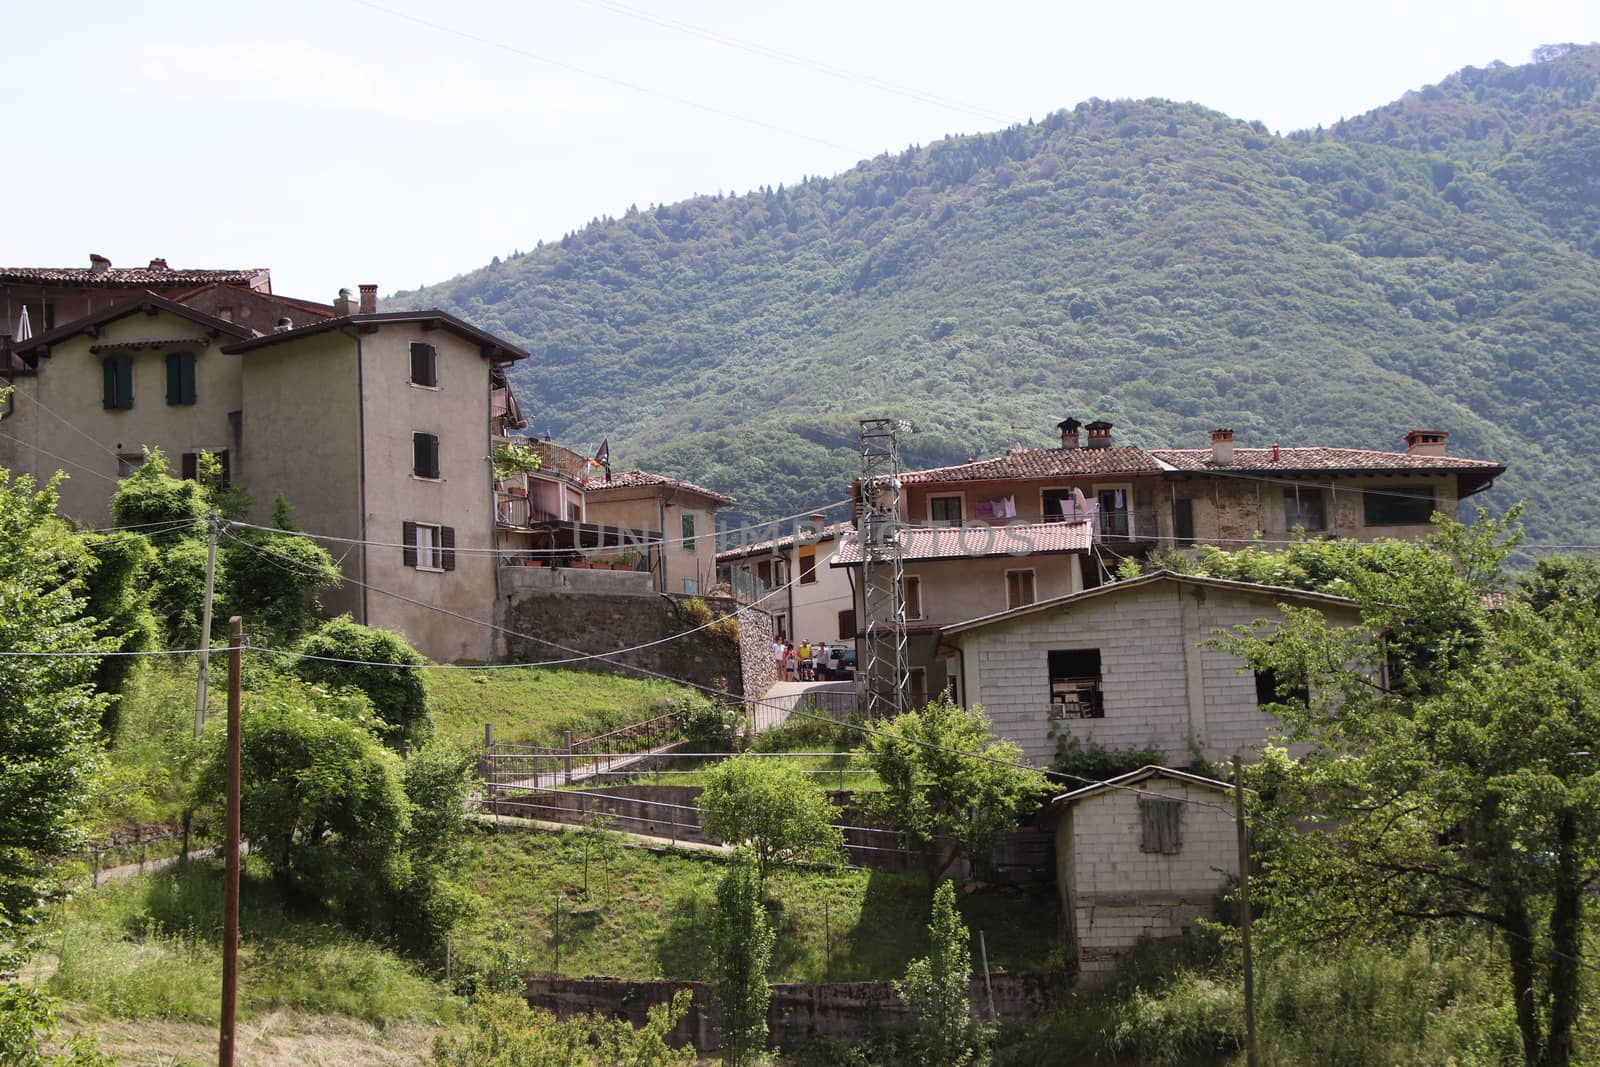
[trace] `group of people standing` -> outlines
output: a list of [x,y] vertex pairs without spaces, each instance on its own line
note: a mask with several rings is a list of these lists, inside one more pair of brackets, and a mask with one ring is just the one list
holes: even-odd
[[806,681],[823,680],[833,677],[840,667],[838,646],[831,648],[824,643],[813,644],[803,640],[798,646],[780,636],[773,642],[773,651],[778,679],[784,681]]

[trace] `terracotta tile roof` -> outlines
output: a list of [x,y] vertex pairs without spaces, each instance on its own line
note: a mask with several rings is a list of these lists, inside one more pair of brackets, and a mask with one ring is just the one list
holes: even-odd
[[1163,469],[1145,449],[1134,447],[1023,449],[991,459],[944,467],[907,472],[902,475],[902,484],[913,484],[982,481],[1024,480],[1084,475],[1123,474],[1159,474]]
[[365,313],[323,319],[288,330],[261,335],[226,347],[222,351],[231,354],[252,352],[263,348],[297,341],[303,338],[352,326],[364,331],[393,324],[419,324],[447,329],[479,345],[484,358],[500,361],[528,358],[529,353],[452,315],[435,308],[421,311]]
[[15,344],[14,351],[19,355],[31,353],[49,354],[52,345],[91,329],[128,316],[153,310],[163,311],[195,323],[207,331],[221,337],[248,338],[253,334],[249,329],[212,316],[154,293],[147,291],[35,336],[28,341]]
[[0,267],[0,283],[32,283],[141,288],[180,285],[198,286],[219,283],[248,285],[267,273],[267,268],[207,270],[203,269],[137,268],[110,268],[100,271],[89,268],[38,268]]
[[[775,539],[744,545],[739,545],[719,552],[716,557],[720,561],[746,558],[757,555],[764,555],[792,547],[796,535],[790,534]],[[831,540],[839,537],[855,528],[853,522],[846,521],[827,525],[823,528],[820,540]]]
[[1492,470],[1503,471],[1503,466],[1494,462],[1446,456],[1359,449],[1324,447],[1283,447],[1275,461],[1272,448],[1236,448],[1234,454],[1234,463],[1224,466],[1213,463],[1211,449],[1152,449],[1150,455],[1174,469],[1184,471],[1211,472],[1217,471],[1280,472],[1288,473],[1306,471],[1345,472],[1409,470],[1425,471]]
[[95,354],[118,351],[135,351],[147,349],[183,348],[205,347],[211,343],[210,337],[195,337],[135,340],[90,344],[89,351]]
[[737,502],[734,498],[696,484],[662,475],[638,470],[614,472],[610,479],[592,479],[587,483],[586,492],[591,494],[611,490],[668,487],[691,492],[717,502],[723,506],[731,506]]
[[[1084,522],[1073,523],[1056,522],[983,527],[908,527],[900,531],[904,546],[903,558],[908,561],[991,557],[1003,555],[1025,556],[1048,553],[1087,552],[1091,547],[1092,537],[1091,524]],[[859,565],[862,561],[862,549],[857,535],[846,535],[832,562],[834,566]]]

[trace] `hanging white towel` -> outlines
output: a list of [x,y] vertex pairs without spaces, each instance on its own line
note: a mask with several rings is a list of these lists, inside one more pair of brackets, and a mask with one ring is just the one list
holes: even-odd
[[1113,501],[1115,510],[1124,510],[1124,491],[1119,489],[1114,491]]

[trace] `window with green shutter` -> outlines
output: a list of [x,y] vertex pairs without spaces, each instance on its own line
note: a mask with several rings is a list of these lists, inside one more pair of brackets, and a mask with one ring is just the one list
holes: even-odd
[[114,356],[103,360],[103,406],[107,409],[127,409],[133,407],[132,370],[132,356]]
[[196,402],[196,368],[194,353],[174,352],[166,355],[167,387],[167,404],[172,405],[188,405]]
[[695,550],[696,544],[695,515],[691,512],[684,512],[681,517],[682,546],[684,550],[691,551]]

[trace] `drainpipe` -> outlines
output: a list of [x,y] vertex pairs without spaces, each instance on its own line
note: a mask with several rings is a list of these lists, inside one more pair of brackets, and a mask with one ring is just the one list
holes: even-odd
[[358,534],[361,544],[357,544],[361,585],[360,596],[361,624],[369,624],[368,546],[367,509],[367,478],[365,444],[365,400],[363,371],[364,353],[360,331],[345,327],[341,330],[354,338],[357,346],[358,436],[358,477],[360,504]]

